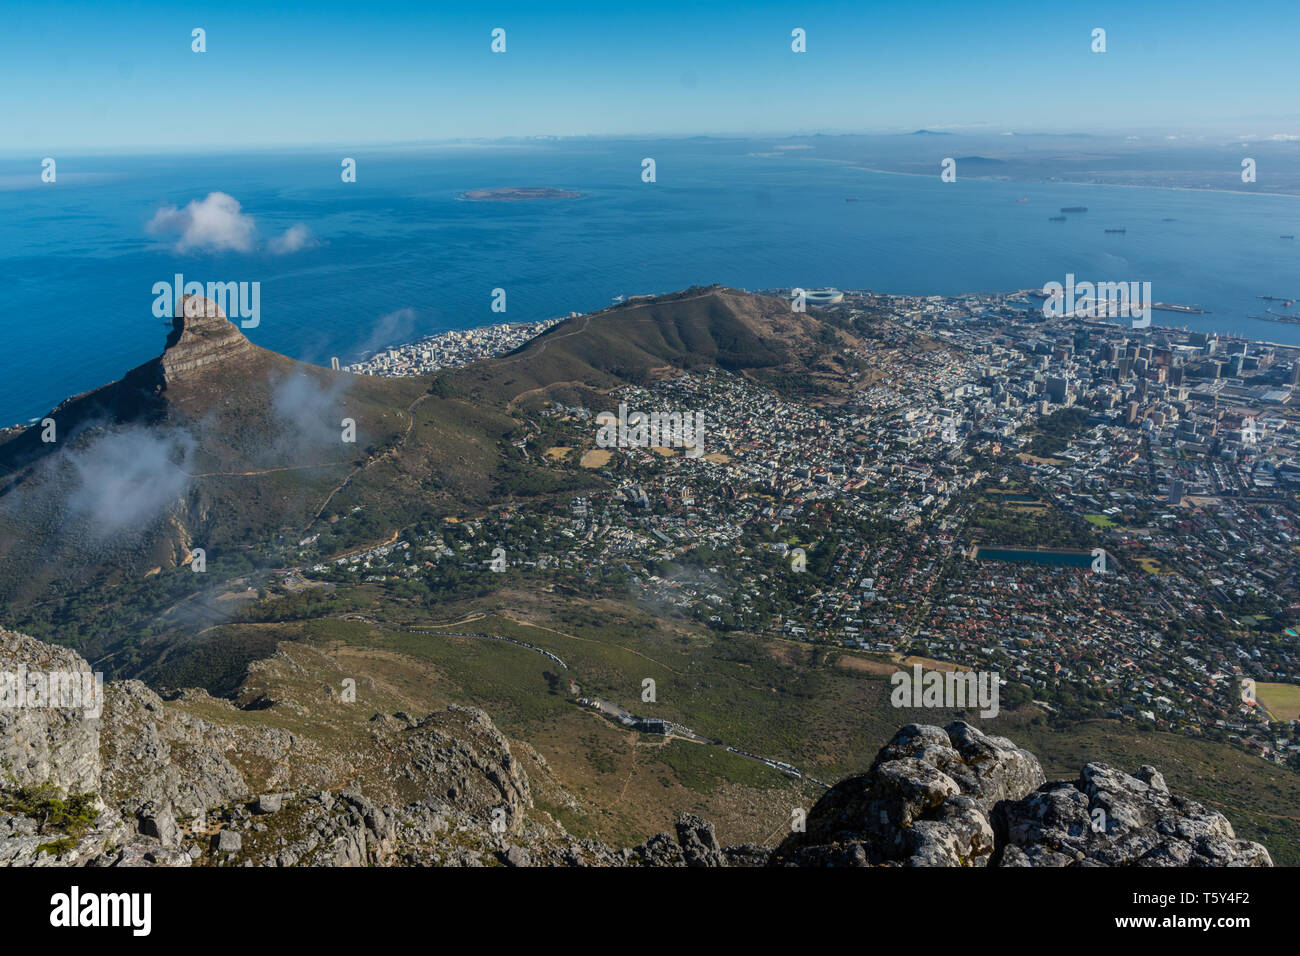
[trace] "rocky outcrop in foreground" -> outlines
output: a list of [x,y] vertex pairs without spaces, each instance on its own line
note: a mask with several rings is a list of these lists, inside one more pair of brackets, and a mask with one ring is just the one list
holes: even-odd
[[[959,722],[944,728],[907,724],[880,752],[869,771],[834,785],[809,811],[804,826],[777,846],[721,846],[711,823],[692,815],[679,816],[675,829],[627,849],[574,837],[535,806],[525,769],[485,712],[456,705],[422,718],[377,713],[365,726],[368,740],[342,752],[285,730],[252,724],[233,703],[190,691],[182,699],[216,716],[206,720],[162,698],[137,681],[106,684],[101,715],[41,707],[0,707],[0,866],[357,866],[434,865],[718,867],[750,866],[1272,866],[1269,854],[1260,844],[1238,839],[1224,815],[1171,793],[1157,770],[1143,766],[1133,776],[1103,764],[1088,763],[1077,780],[1048,783],[1036,758],[1010,741]],[[76,653],[0,630],[0,674],[18,669],[84,671],[89,667]],[[539,774],[548,774],[544,759],[524,745]]]
[[1223,814],[1171,793],[1160,773],[1145,765],[1133,776],[1100,763],[1088,763],[1077,780],[1047,783],[1037,759],[1005,738],[988,736],[960,721],[944,729],[913,724],[903,727],[879,754],[868,773],[844,780],[831,789],[808,814],[806,832],[792,834],[774,852],[770,862],[783,866],[1272,866],[1267,849],[1256,843],[1238,839]]
[[[19,680],[25,678],[28,671],[44,674],[90,675],[90,668],[86,661],[73,651],[44,643],[23,635],[0,630],[0,678],[7,685],[0,687],[0,786],[7,784],[23,786],[47,783],[65,792],[79,792],[96,789],[101,770],[97,719],[84,719],[84,712],[18,706]],[[27,697],[25,685],[21,696]]]

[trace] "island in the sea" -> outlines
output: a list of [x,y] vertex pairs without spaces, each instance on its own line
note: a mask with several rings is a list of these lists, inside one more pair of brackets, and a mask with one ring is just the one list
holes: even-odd
[[505,188],[469,190],[460,194],[462,200],[507,202],[552,199],[562,199],[581,198],[584,194],[551,187],[509,187]]

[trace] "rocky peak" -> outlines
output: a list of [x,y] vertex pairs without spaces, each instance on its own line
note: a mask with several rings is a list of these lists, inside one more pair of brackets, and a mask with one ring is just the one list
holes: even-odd
[[254,347],[224,313],[219,304],[203,295],[184,295],[178,304],[161,362],[165,381],[170,384],[202,368],[224,361],[251,351]]

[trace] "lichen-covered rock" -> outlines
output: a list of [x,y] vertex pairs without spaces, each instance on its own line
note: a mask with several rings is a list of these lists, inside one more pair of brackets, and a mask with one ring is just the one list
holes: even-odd
[[267,814],[279,812],[283,804],[283,795],[278,794],[263,794],[255,801],[254,812],[261,814]]
[[481,709],[452,705],[445,710],[432,714],[407,729],[399,730],[390,743],[395,758],[390,764],[390,772],[411,782],[418,793],[438,798],[450,808],[469,814],[492,832],[517,833],[521,828],[525,812],[533,806],[527,775],[512,753],[508,742]]
[[[10,778],[19,786],[50,784],[67,794],[99,791],[101,769],[99,703],[90,708],[75,708],[39,706],[17,706],[17,698],[0,708],[0,782]],[[11,686],[0,688],[0,695],[16,693],[19,678],[34,675],[63,674],[84,682],[88,676],[94,685],[90,665],[72,650],[43,643],[27,636],[0,629],[0,681],[9,674]]]
[[996,824],[1004,836],[1001,863],[1007,866],[1060,866],[1083,865],[1124,866],[1271,866],[1268,850],[1256,843],[1237,839],[1229,821],[1222,814],[1170,792],[1161,773],[1145,765],[1132,776],[1100,763],[1086,764],[1078,781],[1053,783],[1020,800],[1003,803],[996,810]]
[[768,865],[772,852],[772,848],[751,843],[736,846],[724,847],[722,852],[727,866],[738,867],[763,867]]
[[665,832],[653,836],[632,850],[631,861],[636,865],[648,867],[681,867],[686,865],[680,844],[674,839],[673,835]]
[[1034,756],[1003,737],[985,735],[970,724],[956,722],[945,728],[960,757],[960,763],[948,771],[962,788],[963,793],[973,798],[981,810],[987,815],[999,801],[1018,798],[1045,783],[1044,771]]
[[1224,815],[1171,793],[1160,773],[1146,765],[1131,776],[1102,764],[1087,764],[1078,781],[1047,783],[1037,759],[1004,738],[989,736],[959,721],[944,729],[915,725],[904,726],[880,752],[869,773],[840,782],[818,802],[808,816],[806,832],[793,834],[773,853],[772,862],[781,865],[834,866],[1271,866],[1266,848],[1237,838]]
[[155,838],[164,846],[171,847],[179,844],[181,837],[181,831],[169,805],[158,806],[149,801],[138,810],[139,830],[142,834]]
[[239,772],[225,757],[220,730],[215,725],[166,706],[160,697],[138,680],[107,684],[103,729],[105,760],[102,789],[106,801],[131,813],[147,802],[169,807],[182,816],[247,797],[249,787]]
[[693,814],[684,814],[677,820],[675,828],[685,864],[691,867],[713,867],[726,866],[727,862],[715,834],[714,825]]
[[1044,774],[1036,759],[1004,738],[988,736],[968,724],[957,722],[945,729],[915,724],[904,726],[879,753],[869,772],[837,783],[808,814],[804,832],[790,835],[772,857],[775,863],[787,865],[839,866],[844,865],[987,866],[994,854],[995,840],[988,814],[997,801],[1022,797],[1044,782]]

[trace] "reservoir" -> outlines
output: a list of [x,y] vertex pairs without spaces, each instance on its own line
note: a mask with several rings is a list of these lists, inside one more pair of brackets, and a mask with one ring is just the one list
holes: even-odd
[[1036,564],[1048,566],[1090,569],[1093,559],[1091,553],[1086,551],[1049,550],[978,546],[975,552],[975,560]]

